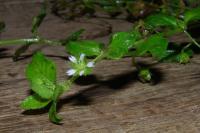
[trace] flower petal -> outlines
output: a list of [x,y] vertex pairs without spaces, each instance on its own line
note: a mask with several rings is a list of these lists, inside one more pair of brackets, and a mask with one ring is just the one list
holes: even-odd
[[94,62],[88,62],[87,65],[87,67],[94,67]]
[[76,72],[76,70],[75,69],[71,69],[66,72],[68,76],[71,76],[75,74]]
[[69,60],[74,63],[77,63],[77,61],[76,57],[72,56],[69,56]]
[[84,70],[80,71],[79,75],[82,76],[84,74]]
[[85,57],[85,54],[82,53],[80,56],[80,59],[78,60],[83,61]]

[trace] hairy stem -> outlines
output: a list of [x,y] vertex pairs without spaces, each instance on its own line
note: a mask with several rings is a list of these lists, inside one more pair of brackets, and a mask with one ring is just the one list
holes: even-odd
[[102,59],[106,56],[106,52],[104,51],[102,51],[99,56],[98,56],[92,61],[95,63],[96,63]]
[[34,38],[30,38],[26,39],[20,39],[6,40],[0,40],[0,46],[16,45],[18,45],[31,44],[29,43],[33,44],[41,44],[56,45],[62,45],[61,42],[57,41],[47,40],[48,39]]

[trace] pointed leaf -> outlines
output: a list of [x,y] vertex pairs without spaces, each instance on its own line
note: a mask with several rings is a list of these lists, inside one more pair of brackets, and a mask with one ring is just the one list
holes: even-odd
[[50,100],[43,99],[39,96],[35,94],[33,95],[32,95],[28,97],[22,102],[20,106],[24,109],[27,110],[36,109],[40,109],[48,105],[50,101]]
[[112,37],[110,45],[109,45],[107,57],[111,59],[118,59],[122,58],[125,54],[127,54],[129,49],[134,45],[135,41],[139,38],[140,34],[137,32],[117,32],[119,33],[115,33]]
[[42,53],[38,52],[33,57],[32,61],[28,66],[26,70],[26,75],[28,80],[29,80],[33,91],[43,98],[48,99],[52,98],[54,89],[55,89],[56,75],[56,67],[54,63],[50,60],[45,57]]
[[166,27],[171,27],[173,28],[178,27],[177,23],[177,19],[175,17],[164,14],[156,14],[149,16],[145,21],[145,22],[147,26],[148,27],[153,28],[165,26]]
[[66,49],[69,53],[73,55],[78,56],[83,53],[87,56],[96,56],[100,54],[101,52],[101,50],[102,44],[95,41],[87,40],[84,40],[80,41],[71,41],[66,45]]
[[168,45],[168,43],[167,39],[165,39],[162,35],[158,34],[154,35],[153,35],[148,38],[148,39],[137,45],[136,50],[136,54],[137,56],[141,56],[147,53],[148,52],[150,52],[154,58],[158,59],[162,59],[166,54],[167,49]]
[[186,11],[184,16],[184,20],[186,24],[192,21],[195,21],[200,20],[200,7],[196,8]]

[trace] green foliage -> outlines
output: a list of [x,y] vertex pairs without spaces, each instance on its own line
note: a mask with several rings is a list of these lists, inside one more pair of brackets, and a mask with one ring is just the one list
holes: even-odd
[[58,124],[59,124],[62,119],[61,117],[57,115],[56,110],[57,103],[56,102],[52,102],[50,109],[49,108],[49,112],[48,115],[49,113],[49,118],[53,123]]
[[[121,14],[127,13],[127,18],[128,20],[132,20],[138,18],[142,18],[154,12],[158,12],[160,8],[166,8],[167,11],[171,13],[179,13],[179,8],[180,8],[184,7],[184,3],[178,2],[181,0],[169,1],[168,0],[166,5],[166,0],[165,1],[135,0],[76,0],[72,2],[71,1],[63,0],[54,0],[52,5],[52,10],[55,14],[56,15],[65,19],[71,19],[84,15],[88,15],[88,14],[92,15],[100,10],[106,13],[112,17],[115,17]],[[177,7],[177,3],[179,4]]]
[[38,94],[33,94],[35,95],[32,95],[28,97],[21,103],[21,107],[26,110],[36,109],[40,109],[45,107],[46,106],[50,103],[50,100],[44,99],[37,95]]
[[33,57],[32,61],[28,66],[26,70],[26,74],[27,78],[30,82],[32,90],[36,93],[43,98],[47,99],[51,99],[53,95],[53,92],[55,88],[56,78],[56,68],[55,64],[51,61],[44,57],[44,55],[38,52]]
[[[194,52],[190,49],[191,43],[185,46],[175,46],[179,48],[168,49],[168,40],[165,34],[181,32],[185,33],[196,46],[200,47],[198,43],[187,31],[188,23],[200,20],[200,8],[191,9],[183,13],[176,8],[170,7],[172,15],[168,12],[154,14],[146,18],[145,21],[139,21],[139,23],[135,23],[133,30],[129,32],[118,32],[113,34],[107,47],[103,47],[103,44],[92,40],[80,40],[79,38],[84,30],[81,29],[73,33],[65,39],[56,41],[47,40],[39,36],[38,29],[46,15],[46,4],[45,2],[38,16],[34,17],[31,30],[34,38],[10,40],[0,40],[0,45],[19,44],[23,44],[23,46],[18,49],[15,54],[16,59],[33,44],[45,44],[65,46],[67,52],[75,56],[70,56],[71,68],[67,72],[69,79],[63,82],[58,82],[56,76],[56,67],[53,61],[46,58],[42,53],[38,52],[33,56],[32,60],[26,69],[26,76],[30,84],[33,94],[25,99],[21,104],[21,107],[26,110],[35,109],[40,109],[49,106],[49,119],[54,123],[59,124],[61,120],[57,113],[57,103],[60,97],[64,92],[69,90],[74,81],[80,76],[86,76],[91,74],[93,68],[97,62],[105,58],[112,59],[120,59],[127,55],[135,57],[139,56],[150,55],[158,61],[175,61],[184,64],[188,63]],[[97,5],[112,16],[124,11],[124,9],[133,15],[136,10],[140,12],[145,10],[140,10],[141,7],[145,7],[147,1],[143,2],[139,1],[138,5],[142,6],[138,9],[133,9],[135,1],[131,0],[107,0],[95,1],[91,0],[75,1],[70,3],[64,0],[59,0],[65,3],[62,5],[72,5],[69,10],[76,11],[77,8],[94,14],[94,9]],[[151,82],[153,75],[149,69],[141,67],[134,62],[136,67],[138,70],[138,77],[143,82]],[[0,21],[0,32],[5,28],[5,24]],[[176,0],[171,4],[178,4],[182,0]],[[157,7],[151,3],[148,3],[153,7]],[[180,13],[185,17],[179,17]],[[79,5],[74,7],[74,3]],[[86,58],[91,57],[91,61]],[[69,17],[76,15],[72,14]],[[84,53],[86,57],[85,59]]]
[[179,52],[170,50],[166,52],[166,56],[162,59],[162,61],[169,62],[177,62],[181,64],[184,64],[189,63],[190,59],[193,55],[193,51],[192,50],[188,48],[189,49],[187,49],[180,51]]
[[175,17],[167,15],[168,14],[164,14],[160,13],[161,14],[155,14],[148,17],[147,18],[145,21],[145,22],[148,28],[149,27],[151,28],[164,27],[162,26],[174,28],[178,27],[177,23],[177,19]]
[[159,60],[163,58],[165,56],[168,45],[168,43],[167,39],[166,39],[160,34],[156,34],[151,36],[150,37],[143,41],[138,44],[137,44],[136,48],[136,52],[135,55],[138,56],[142,56],[148,52],[150,52],[154,58],[158,59]]
[[192,9],[191,9],[185,12],[184,16],[184,20],[187,25],[190,21],[191,22],[195,21],[200,20],[200,7]]
[[42,108],[46,106],[51,102],[51,106],[49,110],[49,117],[51,121],[58,124],[61,120],[61,119],[56,113],[56,104],[58,97],[65,91],[63,90],[67,90],[68,86],[64,86],[64,84],[58,83],[57,85],[56,80],[56,67],[54,63],[50,60],[45,57],[42,53],[38,52],[33,56],[33,58],[31,62],[28,66],[26,71],[27,79],[30,81],[31,87],[34,92],[34,94],[28,97],[21,103],[21,107],[26,110],[34,109],[38,109]]
[[128,53],[129,49],[133,47],[135,42],[140,38],[140,33],[139,33],[136,31],[132,32],[121,32],[115,33],[112,37],[111,41],[108,48],[107,57],[111,59],[119,59],[121,58]]
[[96,56],[100,54],[101,52],[103,44],[102,46],[102,44],[95,41],[87,40],[83,40],[79,41],[70,41],[66,46],[66,50],[71,54],[75,56],[78,56],[82,54],[83,53],[87,56]]

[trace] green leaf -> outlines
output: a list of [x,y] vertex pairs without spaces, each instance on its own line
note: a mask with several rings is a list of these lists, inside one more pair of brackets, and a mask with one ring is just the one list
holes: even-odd
[[162,13],[158,14],[156,14],[149,16],[145,21],[145,25],[146,23],[147,27],[151,28],[164,27],[162,26],[174,28],[178,27],[177,20],[175,17],[164,14],[160,14]]
[[101,52],[102,44],[95,41],[87,40],[84,40],[80,41],[70,41],[66,46],[66,50],[71,54],[75,56],[79,56],[82,52],[83,53],[87,56],[96,56],[100,54]]
[[56,124],[59,124],[62,119],[61,117],[57,115],[56,109],[57,103],[56,102],[52,102],[52,105],[51,105],[48,115],[49,113],[49,118],[51,121],[52,122]]
[[198,7],[193,9],[192,9],[185,12],[184,15],[184,20],[186,24],[187,24],[192,21],[195,21],[200,20],[200,7]]
[[162,61],[167,62],[177,62],[183,64],[189,63],[190,59],[193,55],[193,51],[190,49],[184,49],[186,50],[182,50],[181,52],[173,51],[175,50],[171,50],[167,52],[166,51],[166,55],[162,60]]
[[115,33],[112,37],[111,42],[108,49],[107,57],[111,59],[118,59],[122,58],[125,54],[127,54],[130,48],[132,48],[132,47],[136,41],[140,36],[141,35],[137,32],[117,32],[119,33]]
[[54,89],[55,89],[56,77],[56,67],[54,63],[50,60],[45,57],[42,53],[38,52],[33,56],[32,62],[31,62],[28,66],[26,70],[26,75],[28,80],[29,80],[33,91],[43,98],[48,99],[52,98]]
[[5,23],[4,22],[0,22],[0,33],[4,31],[5,27]]
[[35,94],[33,95],[32,95],[28,97],[22,102],[20,106],[24,109],[27,110],[36,109],[40,109],[46,106],[50,103],[50,100],[43,99],[39,96]]
[[46,8],[46,2],[43,3],[43,4],[40,12],[38,16],[37,14],[37,16],[33,18],[32,25],[31,33],[32,32],[34,34],[36,34],[39,27],[46,16],[46,10],[47,6]]
[[166,39],[160,34],[157,34],[150,36],[148,39],[142,42],[136,46],[136,56],[141,56],[147,53],[148,52],[150,52],[154,58],[159,59],[159,60],[163,58],[166,54],[167,49],[168,45],[168,43],[167,39]]

